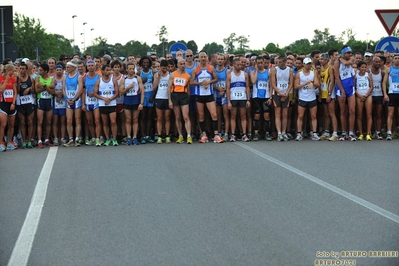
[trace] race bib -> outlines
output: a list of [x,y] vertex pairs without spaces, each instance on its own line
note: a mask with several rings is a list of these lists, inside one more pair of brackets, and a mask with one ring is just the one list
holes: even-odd
[[75,97],[76,93],[76,91],[71,91],[67,90],[67,98],[71,99]]
[[59,101],[55,100],[54,107],[56,109],[65,109],[67,107],[67,103],[66,100],[62,99]]
[[327,91],[327,86],[325,82],[321,83],[321,91]]
[[51,94],[47,91],[42,91],[41,94],[41,98],[46,99],[47,99],[51,98]]
[[281,93],[285,93],[287,91],[288,87],[288,83],[283,83],[281,82],[277,84],[277,87]]
[[399,83],[392,83],[391,85],[393,93],[398,94],[399,92]]
[[146,92],[153,91],[153,87],[151,83],[145,83],[144,86],[144,91]]
[[177,77],[175,78],[174,79],[174,84],[176,85],[185,86],[186,84],[186,79]]
[[25,104],[29,104],[34,102],[33,96],[30,94],[28,95],[24,95],[19,97],[21,105]]

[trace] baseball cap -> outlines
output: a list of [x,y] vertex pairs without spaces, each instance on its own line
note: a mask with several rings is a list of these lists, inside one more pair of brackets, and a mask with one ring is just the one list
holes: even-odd
[[25,63],[30,60],[28,59],[30,58],[23,58],[21,61]]
[[369,52],[366,52],[364,55],[364,57],[369,56],[373,56],[373,54]]
[[307,64],[312,63],[312,59],[308,57],[304,59],[303,62],[305,64]]

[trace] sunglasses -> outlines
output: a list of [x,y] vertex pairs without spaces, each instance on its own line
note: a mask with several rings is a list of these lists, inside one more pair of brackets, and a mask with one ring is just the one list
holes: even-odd
[[186,55],[186,57],[193,57],[193,55]]

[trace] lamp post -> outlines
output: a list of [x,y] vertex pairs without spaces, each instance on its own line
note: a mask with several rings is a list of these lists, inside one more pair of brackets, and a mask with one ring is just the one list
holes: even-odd
[[[83,47],[84,48],[84,33],[79,34],[82,36],[83,36],[83,42],[82,40],[81,44]],[[83,50],[82,52],[84,52],[84,49]]]
[[83,52],[85,51],[85,25],[87,25],[87,22],[84,22],[83,25],[83,40],[84,44],[83,47],[84,47]]
[[93,59],[93,42],[92,33],[94,29],[95,28],[91,28],[91,56]]
[[73,53],[75,53],[75,39],[74,24],[74,18],[78,17],[76,16],[78,15],[74,15],[72,16],[73,24]]
[[366,42],[367,42],[366,46],[366,50],[368,50],[369,41],[368,40],[369,33],[367,33],[367,38]]

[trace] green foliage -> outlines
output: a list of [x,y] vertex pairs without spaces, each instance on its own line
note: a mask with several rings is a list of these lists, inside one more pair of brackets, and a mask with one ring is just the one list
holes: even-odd
[[219,53],[223,53],[224,50],[222,45],[220,45],[214,42],[210,43],[209,45],[209,43],[205,44],[205,46],[201,49],[205,51],[206,51],[208,55],[210,54]]

